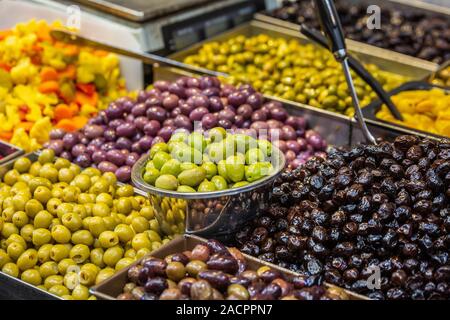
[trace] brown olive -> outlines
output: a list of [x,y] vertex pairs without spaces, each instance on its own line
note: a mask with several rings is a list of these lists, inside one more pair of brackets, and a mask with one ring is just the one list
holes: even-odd
[[197,277],[198,273],[203,270],[207,270],[207,266],[203,261],[199,260],[191,260],[186,266],[186,272],[192,277]]

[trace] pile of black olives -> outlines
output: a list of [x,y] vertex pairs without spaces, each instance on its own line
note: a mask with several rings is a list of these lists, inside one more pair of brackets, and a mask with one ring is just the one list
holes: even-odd
[[[365,4],[352,4],[347,1],[336,0],[336,5],[345,33],[348,38],[384,48],[438,63],[442,63],[450,58],[450,20],[444,16],[409,10],[402,10],[396,9],[384,4],[381,11],[381,29],[368,29],[367,24],[369,15]],[[304,0],[288,1],[284,0],[282,7],[269,13],[271,16],[299,24],[304,24],[316,28],[320,28],[316,13],[311,0]]]
[[131,267],[128,271],[128,282],[123,289],[123,293],[118,296],[118,300],[259,300],[275,300],[279,299],[288,300],[341,300],[349,298],[345,291],[336,287],[325,288],[317,282],[317,278],[300,276],[288,278],[277,270],[266,266],[259,267],[256,271],[247,266],[247,261],[240,251],[235,248],[227,248],[215,240],[210,240],[206,243],[197,245],[191,250],[172,254],[162,259],[149,256],[143,259],[140,264]]
[[[450,299],[449,237],[450,225],[450,140],[437,141],[409,136],[398,136],[393,143],[381,142],[377,145],[359,145],[349,151],[332,149],[326,160],[317,157],[311,159],[303,166],[283,174],[273,189],[273,201],[270,208],[235,236],[242,252],[246,253],[308,275],[322,276],[326,281],[376,299]],[[375,288],[369,289],[367,280],[378,271],[380,276]]]

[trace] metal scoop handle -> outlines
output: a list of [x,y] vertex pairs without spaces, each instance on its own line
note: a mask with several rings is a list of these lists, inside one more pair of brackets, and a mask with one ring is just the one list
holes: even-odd
[[347,82],[356,116],[366,139],[373,144],[376,144],[376,140],[369,130],[364,120],[359,102],[351,75],[349,66],[346,46],[343,32],[339,17],[337,13],[333,0],[315,0],[316,8],[320,24],[328,41],[328,48],[333,54],[336,60],[340,62],[343,68],[345,77]]

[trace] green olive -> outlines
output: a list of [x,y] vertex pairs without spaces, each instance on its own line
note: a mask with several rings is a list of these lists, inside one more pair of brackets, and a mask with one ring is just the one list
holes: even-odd
[[161,170],[161,169],[165,163],[166,163],[173,158],[166,152],[162,151],[158,151],[152,158],[153,163],[156,169]]
[[[165,174],[158,177],[155,182],[155,187],[167,190],[176,190],[178,186],[178,181],[176,177],[172,175],[168,174]],[[180,183],[182,183],[181,181],[183,173],[187,171],[185,171],[180,174]]]
[[205,179],[198,187],[197,191],[200,192],[211,192],[216,191],[216,188],[214,183],[209,181]]
[[180,167],[180,163],[178,160],[174,159],[171,159],[165,163],[161,168],[160,173],[162,175],[167,174],[171,175],[176,176],[181,172]]
[[180,173],[178,177],[178,180],[181,185],[187,185],[193,187],[195,187],[199,185],[206,177],[206,171],[205,169],[201,167],[197,167],[197,168],[186,170]]

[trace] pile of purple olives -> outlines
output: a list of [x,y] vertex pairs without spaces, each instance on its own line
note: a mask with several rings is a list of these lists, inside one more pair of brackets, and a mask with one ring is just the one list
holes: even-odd
[[141,155],[146,153],[155,143],[168,142],[175,130],[190,132],[197,130],[208,130],[215,127],[220,127],[238,133],[256,133],[259,139],[270,139],[274,136],[280,139],[274,143],[285,154],[287,162],[291,168],[296,168],[312,156],[325,156],[326,143],[319,134],[312,130],[307,130],[307,124],[303,117],[289,115],[281,103],[273,101],[264,101],[264,97],[249,85],[233,86],[221,83],[217,78],[204,76],[199,78],[182,77],[174,82],[156,81],[151,89],[139,92],[136,99],[122,97],[111,103],[108,107],[89,121],[87,125],[77,132],[66,132],[61,129],[53,129],[50,134],[50,140],[44,147],[53,149],[56,155],[67,159],[82,167],[94,166],[103,172],[114,172],[120,182],[130,181],[131,168]]

